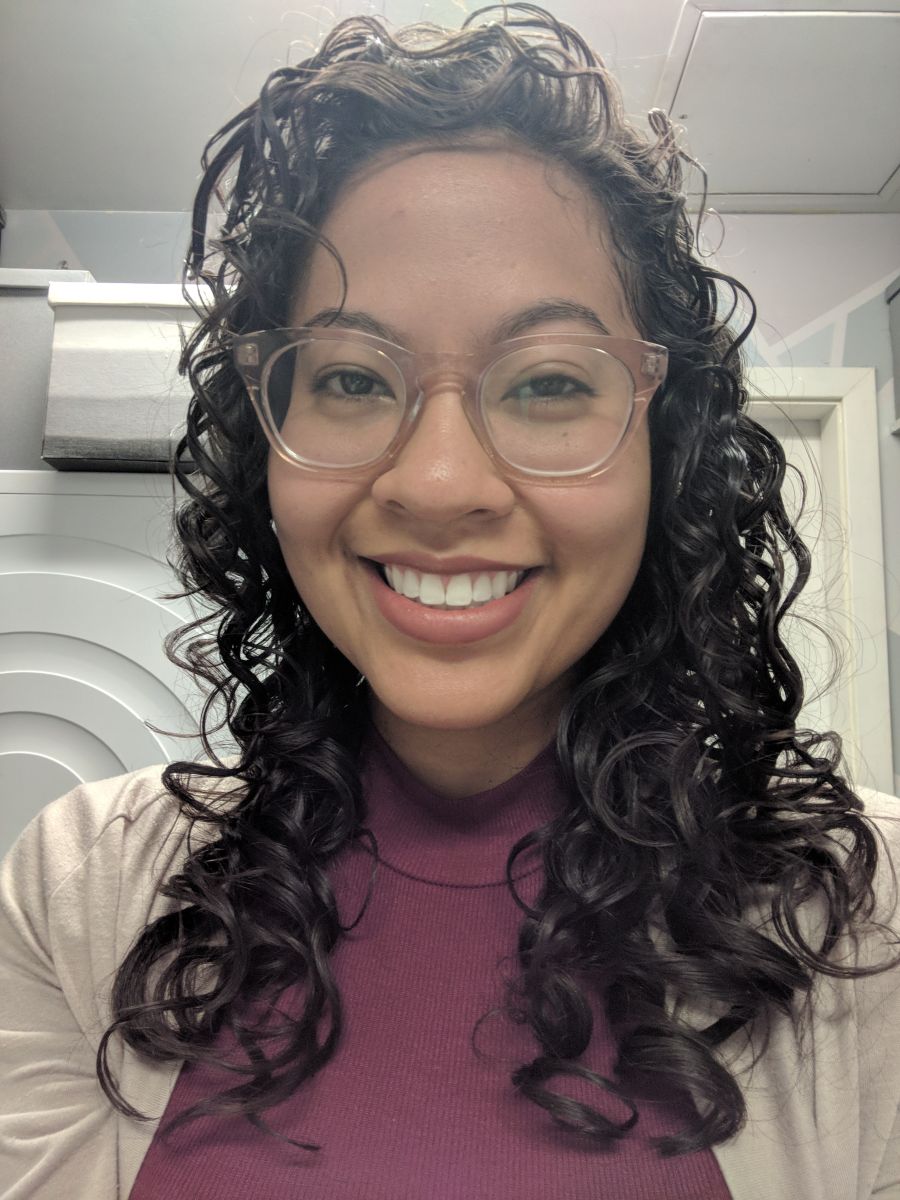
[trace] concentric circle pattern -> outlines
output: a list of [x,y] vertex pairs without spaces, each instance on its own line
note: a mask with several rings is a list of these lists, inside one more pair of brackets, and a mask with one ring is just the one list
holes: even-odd
[[148,765],[204,755],[195,724],[202,700],[191,679],[168,661],[163,648],[164,636],[193,616],[186,602],[161,599],[179,587],[165,559],[171,502],[159,477],[132,477],[113,487],[110,474],[94,476],[99,494],[90,494],[89,479],[39,472],[0,472],[0,587],[0,856],[38,810],[80,782],[109,777]]

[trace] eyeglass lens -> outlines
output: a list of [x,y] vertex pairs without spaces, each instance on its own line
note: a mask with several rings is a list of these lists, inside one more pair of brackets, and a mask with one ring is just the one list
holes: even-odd
[[[634,390],[630,371],[616,358],[597,347],[554,344],[514,349],[493,362],[482,380],[481,409],[488,434],[497,453],[512,466],[531,471],[566,473],[589,469],[607,459],[623,436],[632,410]],[[267,365],[263,378],[263,391],[276,428],[288,449],[311,464],[338,467],[362,466],[380,457],[398,434],[410,396],[401,366],[382,351],[354,341],[309,338],[281,350]]]

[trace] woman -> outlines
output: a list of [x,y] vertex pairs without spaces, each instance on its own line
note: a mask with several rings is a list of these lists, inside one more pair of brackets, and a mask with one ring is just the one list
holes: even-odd
[[[900,1149],[889,1137],[900,1094],[900,1018],[890,890],[895,800],[857,797],[841,774],[839,739],[796,729],[803,684],[778,628],[808,573],[808,555],[782,506],[783,452],[745,412],[740,345],[720,296],[744,291],[697,258],[681,191],[683,153],[660,112],[650,142],[624,121],[615,85],[578,35],[533,5],[512,5],[486,26],[469,16],[459,34],[349,19],[301,66],[274,73],[255,103],[212,139],[196,204],[189,271],[213,296],[183,359],[195,391],[176,473],[190,496],[177,516],[183,583],[214,610],[187,630],[183,665],[213,684],[240,753],[219,765],[177,763],[77,789],[37,817],[7,859],[3,881],[6,1102],[2,1175],[9,1197],[565,1197],[900,1197]],[[226,208],[218,239],[204,236],[213,197]]]

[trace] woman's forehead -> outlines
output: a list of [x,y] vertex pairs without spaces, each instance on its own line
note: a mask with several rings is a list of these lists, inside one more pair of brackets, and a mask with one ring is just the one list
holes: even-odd
[[[602,207],[585,182],[571,166],[515,139],[505,140],[500,134],[492,134],[470,140],[462,139],[449,145],[429,142],[418,142],[390,148],[377,153],[351,173],[341,186],[323,222],[328,223],[362,190],[367,195],[396,193],[398,203],[403,203],[403,188],[434,188],[451,185],[457,179],[465,179],[468,188],[481,178],[484,188],[501,189],[515,193],[525,184],[529,190],[519,198],[528,205],[533,205],[538,192],[550,191],[560,204],[577,207],[582,220],[605,227],[606,217]],[[462,204],[460,212],[472,218],[472,205]]]
[[[397,311],[396,325],[411,305],[439,315],[463,306],[478,320],[498,321],[503,313],[552,295],[598,310],[603,322],[631,323],[605,226],[593,197],[556,173],[547,178],[547,161],[503,149],[484,154],[438,149],[426,153],[391,157],[344,189],[320,228],[341,256],[347,275],[347,305],[357,308]],[[333,256],[318,244],[304,265],[291,310],[294,324],[323,307],[340,303],[341,275]]]

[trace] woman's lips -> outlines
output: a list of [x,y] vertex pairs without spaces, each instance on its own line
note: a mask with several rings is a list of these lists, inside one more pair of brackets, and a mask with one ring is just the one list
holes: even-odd
[[519,617],[532,595],[541,570],[533,570],[516,589],[499,599],[466,609],[445,609],[426,606],[397,593],[385,582],[376,566],[368,560],[361,560],[366,570],[375,602],[382,616],[397,630],[409,637],[434,644],[453,645],[474,642],[493,635],[510,625]]

